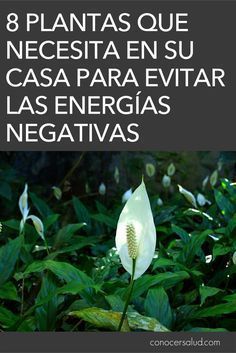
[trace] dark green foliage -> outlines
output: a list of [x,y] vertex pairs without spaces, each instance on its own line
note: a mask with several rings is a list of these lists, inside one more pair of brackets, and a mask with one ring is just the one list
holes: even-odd
[[[115,249],[115,236],[117,221],[122,208],[121,197],[124,190],[112,180],[112,194],[101,196],[94,192],[87,196],[82,193],[82,197],[70,191],[58,201],[44,190],[44,185],[29,185],[29,201],[32,212],[43,221],[48,248],[35,230],[31,222],[27,222],[24,235],[19,235],[19,228],[21,217],[18,207],[18,200],[25,184],[16,177],[14,170],[5,166],[5,173],[0,176],[0,201],[2,209],[1,220],[3,228],[0,234],[0,330],[33,331],[72,331],[115,330],[118,326],[125,301],[130,275],[123,269]],[[178,191],[177,186],[181,179],[186,180],[186,175],[172,176],[172,190],[163,192],[160,181],[163,174],[156,179],[144,177],[150,198],[157,232],[157,247],[155,257],[147,272],[135,281],[133,292],[124,327],[125,331],[137,331],[141,330],[154,331],[236,331],[236,254],[233,261],[233,256],[236,251],[236,186],[223,177],[213,188],[209,185],[202,192],[211,203],[194,210]],[[140,162],[138,158],[132,161],[133,171],[139,171]],[[161,196],[165,205],[158,207],[157,200]],[[196,196],[201,187],[201,180],[197,190],[190,190]],[[163,162],[167,167],[168,163],[163,157]]]

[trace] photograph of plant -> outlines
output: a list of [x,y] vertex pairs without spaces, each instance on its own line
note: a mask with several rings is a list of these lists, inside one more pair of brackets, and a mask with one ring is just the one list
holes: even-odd
[[236,331],[236,152],[141,152],[0,152],[0,331],[59,331],[72,332],[91,331],[154,332],[185,331],[194,332],[217,331]]

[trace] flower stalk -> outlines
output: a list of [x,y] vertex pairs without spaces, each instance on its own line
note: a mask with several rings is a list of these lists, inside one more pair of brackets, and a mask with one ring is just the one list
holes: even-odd
[[124,308],[120,322],[118,327],[118,331],[121,331],[126,315],[129,303],[132,295],[134,284],[135,279],[134,281],[135,265],[136,261],[137,260],[133,259],[132,264],[132,273],[129,286],[128,288],[128,292]]

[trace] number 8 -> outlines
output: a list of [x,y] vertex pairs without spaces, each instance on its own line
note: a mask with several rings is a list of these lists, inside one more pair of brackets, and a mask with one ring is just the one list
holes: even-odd
[[17,21],[18,21],[18,15],[15,13],[10,13],[9,15],[8,13],[7,19],[8,23],[7,23],[6,27],[8,31],[13,32],[17,31],[19,27],[19,25]]

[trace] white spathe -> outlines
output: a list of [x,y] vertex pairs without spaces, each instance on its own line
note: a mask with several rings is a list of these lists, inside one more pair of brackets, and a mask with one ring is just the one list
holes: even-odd
[[132,188],[129,189],[123,194],[122,199],[122,203],[123,203],[127,202],[130,198],[132,194]]
[[28,202],[28,186],[29,185],[25,184],[25,187],[23,192],[19,199],[19,207],[22,215],[22,219],[23,223],[24,224],[27,218],[29,213]]
[[33,215],[31,215],[27,217],[27,219],[31,219],[34,225],[35,229],[41,238],[45,241],[44,231],[44,227],[42,221],[37,217]]
[[201,206],[205,206],[205,204],[209,204],[210,206],[211,202],[210,201],[206,199],[204,195],[200,193],[198,193],[197,197],[197,201],[200,207]]
[[167,175],[171,177],[175,174],[176,169],[174,164],[173,163],[169,164],[169,165],[167,169]]
[[164,188],[169,188],[171,184],[171,180],[170,176],[166,175],[164,175],[162,179],[162,184]]
[[106,185],[103,183],[101,183],[99,187],[98,191],[100,195],[105,195],[106,193]]
[[179,191],[186,199],[189,203],[191,203],[196,209],[197,207],[197,205],[195,197],[191,192],[184,188],[180,185],[178,185]]
[[144,182],[142,181],[141,185],[135,190],[125,205],[120,215],[117,226],[116,237],[116,248],[121,260],[121,262],[126,271],[132,274],[133,261],[128,252],[127,235],[127,226],[132,225],[135,230],[137,249],[137,253],[134,277],[135,280],[140,277],[147,269],[150,265],[154,256],[156,244],[156,231],[149,200]]

